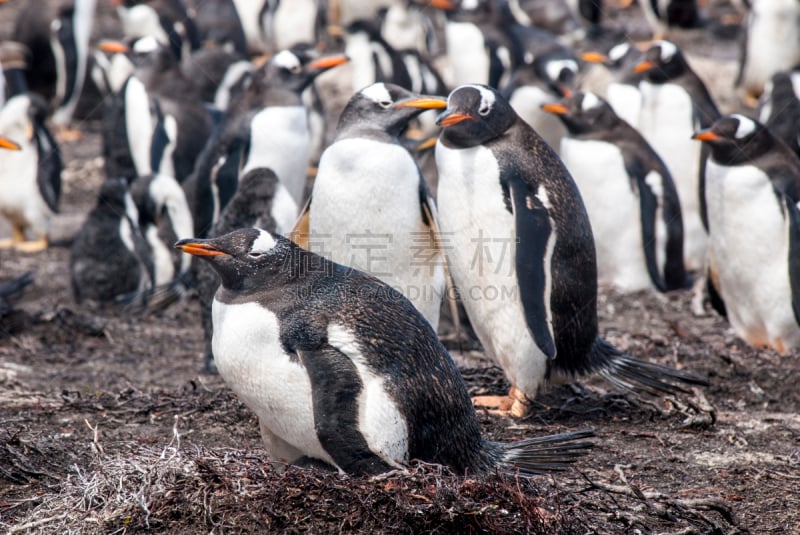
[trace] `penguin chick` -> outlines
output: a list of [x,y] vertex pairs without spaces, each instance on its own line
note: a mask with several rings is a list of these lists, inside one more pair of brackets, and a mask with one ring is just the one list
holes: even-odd
[[139,230],[137,210],[127,188],[127,182],[122,178],[110,178],[101,186],[96,205],[90,213],[76,235],[71,249],[70,260],[71,287],[75,301],[80,303],[87,299],[102,303],[136,301],[143,305],[146,301],[148,292],[152,289],[153,269],[146,243]]
[[544,105],[543,110],[558,116],[569,130],[569,136],[562,140],[560,155],[575,181],[585,202],[596,244],[599,282],[614,285],[625,292],[653,288],[662,292],[685,287],[687,282],[683,261],[683,227],[677,192],[668,170],[656,153],[635,129],[616,115],[608,103],[592,93],[579,93],[558,103]]
[[284,238],[259,229],[243,229],[209,240],[181,240],[175,247],[208,261],[223,282],[213,301],[214,353],[221,377],[258,417],[265,446],[272,459],[292,463],[303,457],[319,460],[345,473],[374,474],[397,468],[414,459],[446,465],[457,473],[481,474],[496,470],[528,476],[563,468],[587,452],[592,431],[580,431],[510,443],[491,442],[482,437],[476,416],[459,371],[429,325],[408,300],[376,278],[304,250]]
[[711,155],[707,163],[705,199],[709,228],[709,281],[724,304],[724,309],[735,332],[754,347],[769,347],[785,354],[800,346],[800,217],[797,204],[800,199],[800,161],[790,149],[761,124],[741,115],[735,114],[718,119],[710,128],[697,132],[694,137],[709,145]]
[[[63,166],[58,146],[45,124],[47,107],[41,97],[32,93],[22,93],[11,97],[0,110],[0,134],[13,140],[14,150],[5,150],[0,153],[0,212],[12,225],[12,238],[0,242],[0,248],[12,247],[23,252],[36,252],[46,249],[50,219],[57,212],[61,191],[61,173]],[[26,234],[36,236],[32,241],[26,241]]]
[[628,356],[598,335],[597,300],[597,275],[594,240],[587,213],[573,179],[557,155],[513,110],[507,101],[494,89],[479,85],[464,85],[450,93],[438,122],[444,128],[435,150],[439,173],[438,204],[442,234],[449,233],[448,266],[474,329],[488,356],[502,367],[512,387],[507,398],[475,400],[498,407],[519,418],[530,411],[530,402],[547,382],[564,382],[585,374],[599,373],[618,387],[633,391],[681,393],[686,385],[707,383],[691,374]]
[[401,143],[400,136],[411,120],[426,110],[425,106],[430,101],[393,84],[375,83],[355,94],[349,101],[340,117],[334,142],[323,152],[311,197],[299,224],[301,245],[314,247],[334,261],[371,273],[409,298],[436,331],[445,283],[444,264],[434,204],[415,159]]

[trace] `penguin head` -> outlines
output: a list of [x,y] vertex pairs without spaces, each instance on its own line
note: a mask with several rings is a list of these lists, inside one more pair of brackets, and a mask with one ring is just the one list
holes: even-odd
[[577,93],[557,103],[548,103],[541,106],[542,110],[558,116],[572,135],[577,135],[602,130],[607,130],[613,127],[619,120],[614,111],[607,102],[593,93]]
[[762,124],[751,118],[738,114],[732,114],[718,119],[708,128],[695,133],[692,138],[703,142],[709,145],[712,157],[721,164],[736,165],[750,161],[768,151],[777,144],[782,144]]
[[461,86],[453,90],[448,97],[446,107],[437,120],[437,124],[443,127],[440,140],[451,146],[462,148],[474,147],[500,136],[516,122],[518,117],[506,99],[501,96],[495,89],[484,85],[470,84]]
[[663,40],[653,42],[645,52],[641,61],[634,66],[633,72],[642,76],[653,83],[664,83],[677,77],[685,73],[688,68],[685,58],[677,45],[670,41]]
[[127,213],[126,197],[130,195],[128,189],[128,181],[123,177],[113,177],[105,180],[101,186],[98,195],[95,209],[105,212],[111,212],[118,215]]
[[568,97],[572,95],[578,71],[578,63],[573,57],[564,57],[560,54],[553,56],[540,56],[533,60],[534,67],[539,75],[547,84],[550,91],[562,97]]
[[349,59],[344,55],[334,55],[318,57],[315,50],[311,48],[295,48],[281,51],[270,58],[265,67],[257,72],[254,78],[254,84],[259,84],[271,87],[277,87],[289,90],[299,94],[303,92],[313,81],[317,76],[332,68],[346,63]]
[[175,244],[175,248],[206,260],[220,276],[223,287],[230,290],[248,290],[266,286],[271,278],[284,272],[292,270],[288,261],[294,257],[302,257],[302,250],[283,237],[258,228],[244,228],[210,239],[182,239]]
[[628,81],[632,81],[641,78],[644,74],[633,72],[637,65],[643,61],[644,51],[628,42],[621,42],[611,47],[606,54],[595,52],[586,52],[581,55],[581,59],[587,63],[602,63],[618,79]]
[[354,94],[348,102],[340,117],[338,130],[341,131],[351,126],[359,126],[365,123],[371,129],[378,129],[396,137],[401,135],[410,120],[428,109],[444,108],[445,103],[444,99],[436,97],[423,97],[394,84],[378,82],[369,86]]

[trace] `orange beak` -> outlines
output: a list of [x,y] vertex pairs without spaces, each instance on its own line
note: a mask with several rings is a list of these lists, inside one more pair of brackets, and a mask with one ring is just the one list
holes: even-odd
[[186,240],[181,240],[175,244],[175,248],[180,250],[185,253],[191,254],[195,256],[217,256],[225,254],[224,252],[207,243],[200,241],[195,241],[191,239],[184,239]]
[[541,105],[541,109],[545,112],[557,115],[565,115],[569,113],[569,109],[565,105],[558,103],[549,103]]
[[317,59],[310,63],[307,68],[310,70],[326,70],[343,64],[349,61],[349,58],[345,55],[333,55]]
[[103,51],[109,53],[126,53],[129,51],[129,47],[125,44],[121,42],[117,41],[109,40],[105,40],[99,43],[98,48]]
[[449,0],[430,0],[429,5],[435,8],[445,10],[451,10],[455,8],[455,4]]
[[692,137],[692,139],[703,141],[713,141],[721,138],[721,136],[710,130],[705,130],[695,133]]
[[657,65],[652,61],[645,60],[639,63],[634,67],[633,72],[637,74],[643,73],[650,70]]
[[21,146],[15,142],[3,136],[0,136],[0,148],[10,150],[17,151],[21,150]]
[[394,107],[397,108],[410,107],[424,109],[444,109],[447,105],[447,100],[439,97],[421,97],[419,98],[406,100],[396,103]]
[[437,120],[437,124],[443,127],[448,127],[462,122],[466,120],[475,120],[476,118],[470,114],[458,113],[452,113],[454,114],[447,115]]
[[582,60],[589,63],[604,63],[608,61],[608,57],[603,54],[596,52],[586,52],[581,55]]

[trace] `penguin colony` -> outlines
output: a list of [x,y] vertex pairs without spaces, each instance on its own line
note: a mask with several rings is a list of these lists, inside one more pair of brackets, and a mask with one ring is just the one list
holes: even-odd
[[[269,457],[289,463],[320,462],[345,473],[379,473],[418,459],[447,465],[458,473],[498,471],[533,475],[566,468],[590,448],[591,431],[581,430],[503,444],[482,438],[473,404],[517,418],[531,414],[531,402],[544,387],[596,373],[632,393],[680,395],[706,383],[702,377],[625,354],[601,337],[596,313],[598,283],[627,291],[685,291],[694,286],[747,343],[789,354],[800,346],[800,121],[800,7],[796,1],[752,0],[741,19],[740,113],[722,115],[686,52],[667,38],[672,29],[715,25],[693,1],[639,1],[654,40],[636,43],[602,20],[611,7],[599,1],[437,0],[302,2],[155,0],[116,0],[121,35],[95,35],[95,0],[59,0],[40,10],[32,2],[20,10],[14,34],[0,44],[0,210],[12,232],[0,245],[31,254],[48,246],[49,225],[58,210],[62,164],[58,142],[79,140],[78,121],[101,109],[105,179],[94,207],[72,241],[70,271],[75,301],[155,312],[183,297],[200,302],[207,371],[217,371],[256,415]],[[488,357],[502,368],[511,386],[507,396],[470,398],[457,368],[437,335],[441,310],[457,319],[456,295]],[[336,124],[325,123],[336,100],[319,89],[323,79],[347,100]],[[601,87],[587,87],[592,71],[611,79]]]

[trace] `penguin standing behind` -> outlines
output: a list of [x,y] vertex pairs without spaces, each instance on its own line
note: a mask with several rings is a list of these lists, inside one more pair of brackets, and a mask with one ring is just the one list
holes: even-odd
[[782,71],[775,74],[767,84],[761,97],[758,117],[759,121],[769,129],[800,157],[800,70],[791,71]]
[[23,252],[35,252],[43,250],[48,246],[47,235],[51,217],[57,213],[61,191],[61,173],[63,166],[58,146],[45,124],[47,109],[46,103],[38,94],[21,92],[13,95],[0,110],[0,134],[14,140],[18,145],[18,150],[0,152],[0,212],[12,225],[12,235],[11,239],[0,241],[0,248],[12,247]]
[[208,261],[223,281],[213,301],[214,351],[219,372],[229,386],[258,417],[266,450],[273,459],[294,464],[304,457],[319,460],[346,474],[374,474],[402,467],[412,459],[446,465],[456,473],[484,474],[497,470],[529,476],[563,468],[584,454],[590,444],[580,440],[593,435],[587,430],[508,443],[492,442],[482,438],[478,421],[459,371],[427,322],[403,296],[375,278],[302,249],[286,239],[259,229],[241,229],[211,240],[181,240],[175,247]]
[[561,158],[578,186],[587,209],[595,239],[599,282],[614,285],[625,292],[653,288],[662,292],[685,287],[687,282],[683,259],[683,229],[678,195],[667,168],[655,152],[635,129],[616,115],[607,102],[592,93],[579,93],[558,103],[544,105],[543,109],[558,116],[569,130],[569,135],[561,141]]
[[739,114],[722,117],[710,127],[695,134],[695,138],[709,145],[711,154],[706,167],[705,201],[709,228],[709,281],[724,304],[724,309],[735,332],[754,347],[768,347],[784,354],[800,347],[800,214],[797,204],[800,199],[800,161],[792,151],[761,124]]
[[766,84],[775,73],[793,68],[800,64],[800,3],[795,0],[752,0],[746,20],[739,61],[739,72],[736,83],[744,90],[746,104],[755,105]]
[[682,384],[705,384],[704,380],[687,373],[627,356],[598,335],[597,301],[597,275],[594,238],[578,188],[556,153],[517,115],[504,98],[488,86],[468,85],[456,88],[439,107],[447,107],[438,120],[443,129],[436,147],[436,161],[439,172],[438,203],[442,235],[450,235],[447,262],[471,323],[488,356],[499,364],[512,386],[508,398],[476,399],[477,403],[499,407],[517,418],[529,413],[531,401],[546,382],[564,382],[596,371],[621,388],[651,392],[684,392]]
[[654,41],[665,37],[669,27],[696,28],[702,26],[702,20],[698,9],[697,0],[641,0],[640,3],[646,19],[652,30]]
[[396,85],[376,83],[362,90],[351,98],[340,117],[334,142],[323,152],[310,200],[298,227],[299,243],[316,247],[333,261],[371,273],[402,293],[413,303],[436,331],[445,283],[443,260],[435,218],[436,212],[425,182],[413,156],[400,142],[400,136],[410,121],[424,111],[429,99],[424,99]]
[[127,181],[123,178],[109,178],[101,186],[96,205],[91,211],[76,235],[70,252],[70,270],[72,291],[75,301],[80,303],[88,299],[100,303],[119,302],[144,304],[152,287],[153,267],[145,241],[138,227],[138,213],[128,190]]
[[638,87],[643,74],[634,72],[635,67],[642,61],[643,52],[637,47],[628,42],[623,42],[615,45],[608,51],[607,55],[594,52],[587,52],[582,55],[582,59],[588,63],[601,63],[609,70],[614,79],[606,86],[606,97],[607,101],[617,115],[633,127],[638,127],[642,101],[642,95]]
[[696,129],[707,127],[720,116],[719,111],[702,81],[690,67],[681,51],[673,42],[659,41],[650,45],[643,59],[634,70],[644,76],[639,86],[642,96],[642,105],[639,122],[639,130],[668,167],[678,191],[683,216],[685,261],[688,270],[702,270],[704,266],[707,240],[700,200],[702,193],[702,167],[705,156],[701,154],[701,144],[691,138]]

